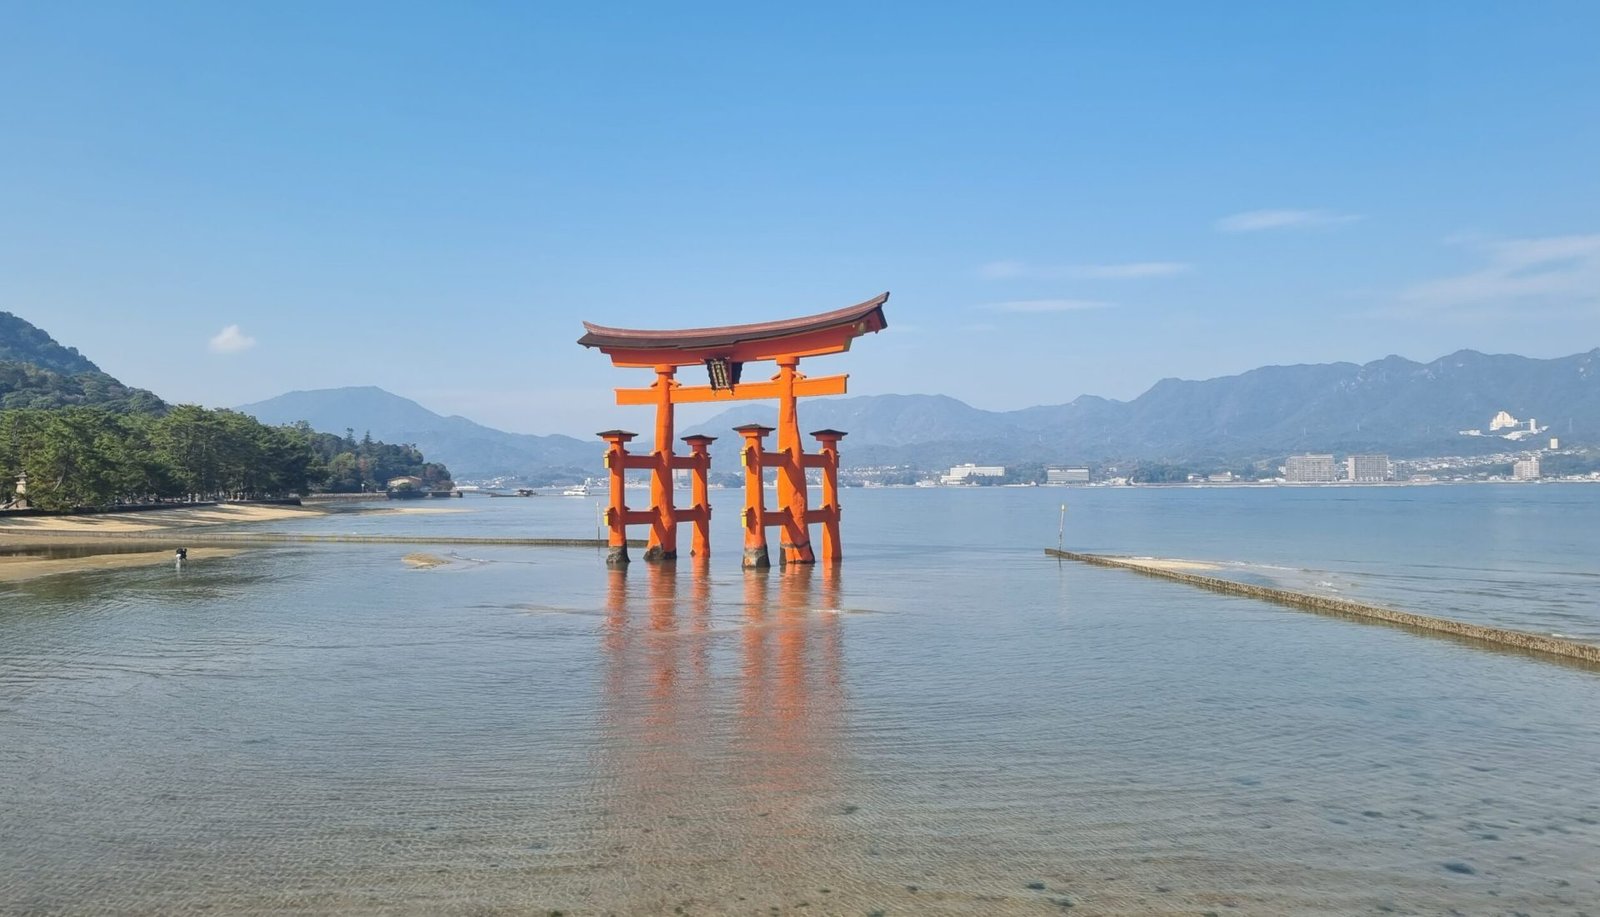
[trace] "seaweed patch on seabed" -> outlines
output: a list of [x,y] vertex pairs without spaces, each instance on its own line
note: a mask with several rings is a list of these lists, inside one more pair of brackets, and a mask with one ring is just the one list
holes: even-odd
[[402,562],[413,569],[424,570],[431,570],[448,566],[456,570],[485,566],[494,562],[489,560],[469,557],[453,552],[444,556],[421,552],[415,552],[403,556]]
[[598,616],[605,614],[601,609],[550,605],[534,603],[514,603],[505,605],[495,604],[480,604],[472,607],[484,609],[509,609],[526,616],[563,615]]

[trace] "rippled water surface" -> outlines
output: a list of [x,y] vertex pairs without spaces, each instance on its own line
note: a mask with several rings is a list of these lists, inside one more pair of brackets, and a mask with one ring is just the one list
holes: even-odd
[[[711,565],[605,571],[595,550],[441,546],[447,567],[407,569],[408,546],[321,545],[258,549],[228,560],[43,579],[0,588],[0,913],[396,912],[419,913],[1250,913],[1600,914],[1600,673],[1043,558],[1066,501],[1068,547],[1209,560],[1242,572],[1524,629],[1598,635],[1600,487],[1338,489],[848,491],[842,568],[739,572],[734,493],[723,492]],[[399,534],[584,535],[594,531],[593,500],[452,500],[438,512],[331,516],[281,528]]]

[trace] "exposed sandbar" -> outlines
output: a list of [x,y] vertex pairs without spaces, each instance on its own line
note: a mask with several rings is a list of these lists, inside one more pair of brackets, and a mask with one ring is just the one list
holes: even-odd
[[1218,565],[1206,562],[1166,558],[1142,557],[1127,557],[1122,559],[1125,566],[1156,570],[1177,571],[1212,571],[1220,569]]
[[177,533],[197,529],[302,518],[326,513],[322,508],[255,504],[224,504],[207,506],[177,506],[167,509],[129,513],[110,513],[69,516],[0,516],[0,543],[33,543],[32,536],[48,539],[48,543],[61,543],[69,537],[81,543],[91,543],[101,536],[112,538],[121,535],[167,532]]
[[402,559],[405,564],[413,568],[424,569],[447,565],[451,563],[449,559],[432,554],[424,553],[412,553],[405,555]]
[[[51,558],[27,556],[0,557],[0,583],[11,583],[60,574],[131,568],[175,563],[174,553],[168,549],[130,553],[111,553],[62,558]],[[241,553],[241,549],[227,548],[193,548],[188,551],[188,563],[231,557]]]

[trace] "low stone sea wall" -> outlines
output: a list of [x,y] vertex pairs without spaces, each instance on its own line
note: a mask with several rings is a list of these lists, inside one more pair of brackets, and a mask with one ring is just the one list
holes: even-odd
[[79,507],[64,509],[45,509],[33,508],[0,510],[0,519],[13,518],[40,518],[88,516],[152,512],[213,507],[220,505],[215,501],[199,501],[195,502],[171,502],[140,504],[121,504],[103,507]]
[[1259,599],[1321,613],[1382,622],[1536,654],[1600,664],[1600,646],[1548,636],[1474,624],[1433,616],[1417,614],[1343,599],[1262,586],[1145,565],[1136,560],[1105,555],[1089,554],[1046,548],[1045,555],[1099,566],[1120,568],[1148,576],[1184,583],[1217,592]]

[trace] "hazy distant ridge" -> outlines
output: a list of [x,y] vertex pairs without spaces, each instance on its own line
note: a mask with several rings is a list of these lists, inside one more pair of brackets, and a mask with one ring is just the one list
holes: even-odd
[[559,477],[596,475],[603,445],[560,435],[543,436],[511,433],[484,426],[461,416],[442,416],[415,402],[373,386],[362,386],[293,392],[237,408],[265,423],[278,424],[306,421],[317,431],[344,434],[350,428],[358,438],[368,432],[383,442],[413,444],[432,460],[445,463],[459,479],[478,479],[503,475],[519,475],[533,479],[560,471]]
[[[1589,444],[1600,439],[1600,350],[1547,360],[1464,350],[1425,364],[1394,356],[1362,365],[1347,363],[1263,367],[1237,375],[1199,381],[1164,379],[1128,403],[1086,395],[1067,403],[1003,412],[984,411],[945,396],[889,395],[808,401],[801,407],[804,430],[831,427],[848,431],[843,450],[848,463],[943,463],[957,461],[1093,461],[1109,458],[1182,461],[1210,458],[1266,458],[1303,450],[1380,451],[1401,455],[1477,452],[1510,445],[1499,439],[1474,440],[1456,435],[1458,430],[1484,427],[1499,409],[1552,426],[1551,433]],[[763,403],[731,407],[695,430],[716,434],[742,422],[774,422],[776,409]]]
[[[960,462],[1091,462],[1119,459],[1183,462],[1277,458],[1294,451],[1381,451],[1397,456],[1483,452],[1513,446],[1502,439],[1459,437],[1458,430],[1484,427],[1497,410],[1552,426],[1552,433],[1575,443],[1600,443],[1600,348],[1589,352],[1550,360],[1462,351],[1425,364],[1393,356],[1363,365],[1348,363],[1263,367],[1237,375],[1199,381],[1164,379],[1130,402],[1085,395],[1067,403],[1000,412],[982,410],[943,395],[889,395],[809,400],[800,407],[803,432],[828,427],[848,431],[843,451],[846,464],[910,464],[932,467]],[[305,420],[318,430],[342,434],[347,428],[390,442],[412,443],[466,479],[515,474],[536,480],[599,475],[599,445],[570,437],[507,433],[458,416],[441,416],[408,399],[371,386],[294,392],[238,409],[270,424]],[[765,402],[741,403],[690,430],[729,439],[731,427],[750,422],[775,423],[776,406]]]

